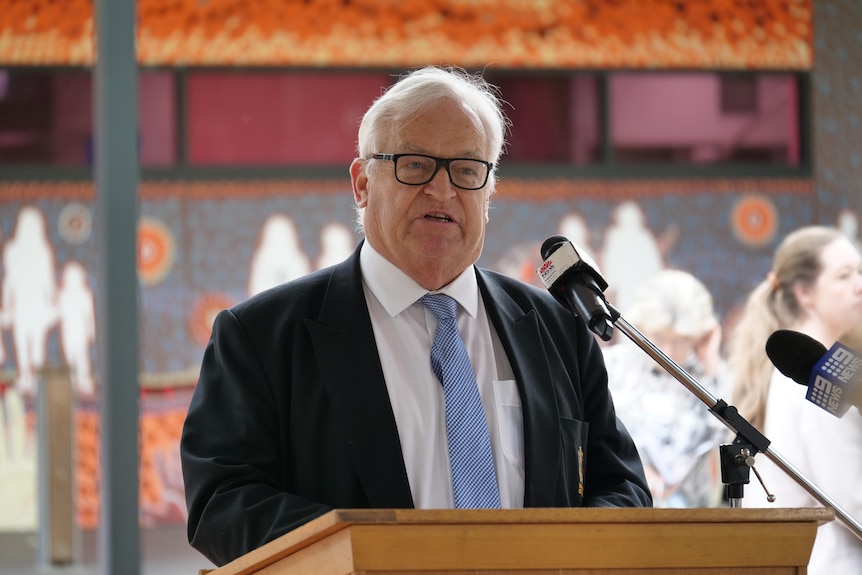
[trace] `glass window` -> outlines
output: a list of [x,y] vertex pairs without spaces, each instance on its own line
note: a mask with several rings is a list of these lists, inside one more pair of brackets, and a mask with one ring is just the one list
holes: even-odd
[[188,160],[191,165],[223,165],[246,166],[348,164],[356,155],[356,137],[360,119],[370,104],[392,80],[386,73],[343,73],[191,72],[188,77]]
[[[719,72],[610,72],[605,75],[562,71],[487,71],[488,80],[499,87],[512,125],[503,162],[508,166],[563,166],[586,167],[612,163],[616,169],[648,165],[706,165],[801,166],[799,77],[791,73]],[[355,157],[356,133],[362,114],[395,77],[384,71],[189,70],[184,101],[186,126],[179,126],[176,85],[178,72],[171,70],[143,70],[139,75],[139,140],[141,165],[146,168],[173,167],[180,161],[179,141],[187,142],[184,157],[190,167],[343,167]],[[88,166],[92,164],[92,78],[89,70],[0,69],[0,166]]]
[[23,71],[12,71],[0,69],[0,164],[5,165],[36,164],[49,164],[52,156],[52,142],[51,135],[54,113],[54,78],[47,73]]
[[143,72],[139,74],[139,95],[140,159],[143,167],[168,167],[176,164],[178,159],[177,138],[177,118],[175,88],[176,78],[172,72]]
[[35,163],[64,166],[88,166],[93,164],[93,107],[92,78],[89,71],[81,72],[56,72],[49,77],[51,84],[50,97],[52,104],[46,114],[50,121],[46,132],[42,134],[43,138],[51,143],[51,154]]
[[[0,165],[35,166],[90,166],[93,158],[92,136],[93,132],[92,77],[88,70],[0,70]],[[176,163],[176,118],[174,88],[174,76],[171,72],[149,71],[139,73],[139,136],[142,166],[168,166]]]
[[738,163],[797,166],[800,162],[799,109],[796,77],[790,74],[648,73],[617,73],[609,77],[610,135],[615,162],[619,164],[705,164]]
[[540,164],[547,163],[583,165],[597,163],[601,160],[600,101],[597,77],[588,74],[557,75],[503,76],[487,75],[490,82],[500,87],[502,96],[506,103],[504,109],[512,123],[504,160],[508,164]]

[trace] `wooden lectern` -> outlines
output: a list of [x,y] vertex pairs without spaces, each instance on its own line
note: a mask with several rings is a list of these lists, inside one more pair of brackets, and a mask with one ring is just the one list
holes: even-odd
[[419,573],[423,575],[490,574],[575,575],[681,575],[685,574],[718,575],[754,574],[761,575],[805,575],[818,525],[835,518],[831,509],[760,509],[738,508],[671,509],[594,508],[554,509],[480,510],[334,510],[220,568],[202,572],[211,575],[266,575],[295,574],[332,575],[390,575]]

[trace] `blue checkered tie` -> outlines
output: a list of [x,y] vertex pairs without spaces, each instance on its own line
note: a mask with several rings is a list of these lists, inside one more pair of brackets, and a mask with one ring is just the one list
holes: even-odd
[[420,301],[439,319],[431,351],[432,369],[444,388],[446,424],[455,503],[455,508],[500,508],[500,499],[487,425],[479,393],[471,363],[457,326],[456,315],[457,301],[444,294],[429,294],[422,297]]

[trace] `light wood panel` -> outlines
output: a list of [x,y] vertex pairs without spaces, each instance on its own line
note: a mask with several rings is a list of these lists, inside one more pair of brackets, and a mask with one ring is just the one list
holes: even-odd
[[41,371],[40,392],[44,395],[42,416],[46,418],[43,424],[47,431],[45,446],[47,451],[44,461],[47,468],[43,476],[46,481],[47,511],[44,515],[47,522],[46,552],[44,557],[53,565],[67,565],[74,561],[74,511],[73,492],[74,466],[72,441],[74,425],[72,404],[73,400],[72,387],[68,370],[57,368],[46,369]]
[[209,575],[226,575],[315,573],[321,575],[393,575],[420,572],[424,575],[510,574],[561,575],[643,575],[696,573],[703,575],[805,575],[818,524],[834,519],[833,511],[824,509],[526,509],[518,510],[335,510],[213,572]]

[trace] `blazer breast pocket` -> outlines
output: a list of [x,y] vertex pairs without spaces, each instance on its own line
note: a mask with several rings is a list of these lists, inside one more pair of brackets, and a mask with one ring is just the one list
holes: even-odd
[[499,380],[493,382],[495,406],[502,451],[507,461],[523,470],[525,463],[523,433],[523,414],[520,396],[515,380]]

